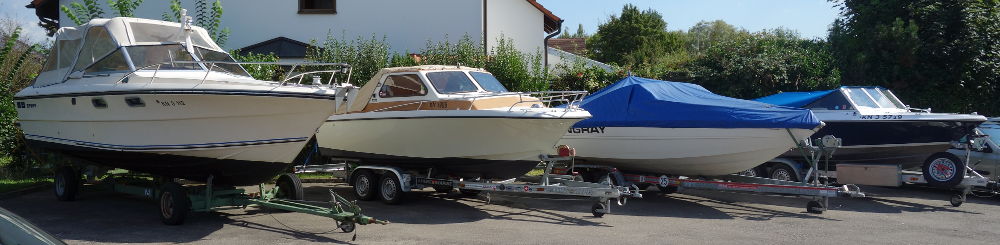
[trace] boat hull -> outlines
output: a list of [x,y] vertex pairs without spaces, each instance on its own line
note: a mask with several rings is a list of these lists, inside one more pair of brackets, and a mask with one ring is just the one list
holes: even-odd
[[536,115],[532,116],[517,112],[474,110],[454,111],[414,111],[380,112],[334,115],[320,128],[317,139],[321,152],[326,156],[357,159],[360,164],[397,166],[405,168],[430,169],[432,173],[474,178],[503,179],[521,176],[539,164],[539,154],[554,154],[554,145],[568,128],[589,115],[586,111],[576,112],[577,116],[568,117]]
[[796,140],[811,136],[816,131],[805,129],[733,128],[657,128],[635,127],[599,127],[585,129],[575,128],[565,135],[559,144],[565,144],[577,149],[577,162],[612,166],[625,171],[659,174],[694,176],[712,176],[730,174],[749,169],[774,158],[794,147]]
[[[938,121],[934,120],[918,121],[872,121],[857,120],[853,121],[824,121],[827,125],[816,133],[817,137],[832,135],[842,139],[843,146],[835,151],[830,161],[832,165],[843,163],[863,164],[867,163],[878,164],[899,164],[905,169],[920,167],[927,158],[932,154],[945,151],[951,147],[951,142],[959,139],[973,131],[983,121]],[[791,157],[801,157],[798,152],[791,151],[782,156]]]
[[[311,96],[297,97],[292,94],[278,96],[265,94],[175,93],[131,93],[119,91],[114,93],[65,96],[23,97],[16,100],[26,108],[19,108],[21,127],[30,146],[58,152],[97,165],[124,169],[168,177],[205,181],[212,175],[214,183],[224,185],[251,185],[264,182],[285,170],[327,116],[332,114],[333,98]],[[106,108],[98,108],[91,101],[100,97],[106,104]],[[144,106],[135,106],[135,97],[144,102]],[[131,105],[125,101],[128,97],[133,101]]]

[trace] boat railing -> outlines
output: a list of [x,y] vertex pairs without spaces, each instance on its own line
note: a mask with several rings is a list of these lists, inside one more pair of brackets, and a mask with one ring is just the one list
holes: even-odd
[[[146,85],[152,84],[156,79],[158,74],[165,64],[171,66],[178,64],[192,64],[203,65],[205,69],[205,73],[201,80],[195,87],[202,85],[213,71],[217,72],[230,73],[220,69],[214,69],[220,65],[235,65],[240,66],[240,69],[245,69],[243,65],[276,66],[286,66],[291,67],[279,81],[271,81],[278,85],[283,86],[290,84],[301,85],[306,75],[313,75],[313,85],[322,85],[323,82],[316,80],[324,74],[329,74],[326,84],[332,87],[337,84],[336,77],[337,73],[347,74],[345,83],[350,83],[352,71],[352,66],[345,63],[316,63],[302,62],[298,63],[286,62],[239,62],[217,61],[169,61],[140,67],[126,74],[116,82],[116,84],[127,83],[130,77],[138,72],[152,70],[153,73]],[[338,69],[308,71],[297,73],[294,72],[298,68],[308,66],[336,66]],[[319,81],[319,84],[314,83]]]
[[530,92],[518,93],[519,101],[511,105],[507,110],[510,111],[520,104],[529,103],[541,103],[547,107],[563,106],[564,110],[571,110],[577,108],[579,104],[590,92],[585,91],[541,91],[537,92]]
[[[540,103],[548,107],[552,107],[565,105],[565,110],[571,110],[577,108],[579,103],[590,92],[584,91],[543,91],[541,92],[528,92],[500,93],[489,95],[480,95],[473,97],[462,97],[465,98],[471,98],[469,105],[463,109],[468,110],[472,110],[476,101],[482,99],[509,96],[518,96],[518,101],[514,102],[507,110],[511,111],[519,105],[527,103]],[[417,105],[416,110],[421,110],[426,103],[436,102],[441,100],[420,100],[373,110],[372,112],[388,111],[394,109]]]

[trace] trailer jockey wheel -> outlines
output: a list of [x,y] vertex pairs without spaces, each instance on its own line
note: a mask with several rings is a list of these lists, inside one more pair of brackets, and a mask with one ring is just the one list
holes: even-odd
[[285,199],[294,200],[303,200],[304,196],[302,184],[300,178],[293,174],[284,174],[278,177],[276,182],[276,186],[278,186],[278,190],[277,197]]
[[352,232],[355,230],[356,226],[356,224],[352,222],[338,222],[337,227],[343,231],[341,232],[348,233]]
[[817,214],[822,214],[826,209],[821,202],[814,200],[807,203],[807,212]]
[[960,207],[966,200],[966,195],[960,194],[954,194],[950,199],[950,204],[954,207]]
[[162,193],[159,197],[161,220],[164,224],[171,225],[179,225],[183,223],[191,207],[191,202],[184,187],[175,182],[167,182],[160,188]]
[[592,205],[592,210],[591,210],[594,217],[599,217],[597,218],[603,217],[607,209],[606,205],[602,202],[598,202]]
[[375,177],[372,171],[364,169],[354,171],[356,172],[352,174],[352,181],[351,181],[354,191],[354,193],[357,199],[366,201],[370,201],[375,199],[377,194],[376,181]]
[[57,169],[54,176],[54,192],[58,200],[63,201],[74,201],[79,188],[79,186],[81,181],[80,174],[72,168],[68,166],[64,166]]

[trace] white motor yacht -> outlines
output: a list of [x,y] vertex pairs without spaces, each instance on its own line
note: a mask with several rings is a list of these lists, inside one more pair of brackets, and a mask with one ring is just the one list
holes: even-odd
[[335,103],[331,87],[255,80],[227,53],[212,40],[204,29],[186,24],[136,18],[93,19],[83,26],[61,28],[57,33],[50,56],[34,83],[16,94],[15,101],[20,118],[19,123],[29,145],[61,153],[99,165],[148,173],[167,177],[203,181],[212,175],[217,185],[251,185],[266,181],[285,170],[326,118],[333,113]]
[[[572,104],[583,97],[584,92],[548,93],[511,93],[491,74],[481,69],[456,66],[415,66],[383,69],[361,88],[345,88],[339,93],[347,102],[341,103],[336,111],[320,129],[317,138],[321,154],[332,157],[356,159],[362,164],[392,166],[425,170],[441,175],[474,178],[511,178],[525,174],[538,164],[540,154],[554,154],[556,143],[565,131],[576,122],[590,117],[589,113]],[[565,108],[552,108],[550,102],[571,103]]]

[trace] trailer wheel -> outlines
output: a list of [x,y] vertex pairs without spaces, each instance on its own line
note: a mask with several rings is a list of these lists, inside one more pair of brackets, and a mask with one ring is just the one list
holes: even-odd
[[966,196],[961,194],[955,194],[951,196],[950,200],[950,204],[954,207],[959,207],[965,202],[966,198]]
[[776,164],[769,175],[771,179],[786,181],[793,181],[791,182],[799,181],[799,179],[796,175],[794,170],[790,166],[783,164]]
[[922,167],[924,178],[930,186],[949,188],[960,184],[964,177],[965,163],[963,162],[957,157],[949,153],[937,153],[928,158],[925,162]]
[[160,202],[161,220],[165,225],[179,225],[183,223],[191,206],[191,202],[184,187],[175,182],[167,182],[161,188],[161,194],[159,198]]
[[404,194],[401,187],[402,187],[399,180],[394,173],[388,172],[383,174],[379,183],[379,190],[380,196],[383,202],[387,204],[398,204],[403,200]]
[[755,168],[751,168],[738,173],[740,175],[750,177],[764,177],[762,173],[763,173],[759,167],[753,167]]
[[364,169],[356,170],[356,171],[352,176],[352,184],[356,198],[360,200],[369,201],[374,200],[376,197],[378,189],[375,182],[376,180],[372,171]]
[[80,182],[80,174],[78,173],[72,168],[68,166],[64,166],[57,169],[54,175],[54,193],[59,201],[73,201],[78,193]]
[[599,217],[597,218],[603,217],[607,209],[605,208],[607,208],[605,204],[601,202],[599,202],[592,205],[592,209],[591,209],[593,217]]
[[291,174],[282,174],[277,180],[275,185],[279,187],[278,190],[277,197],[280,198],[292,200],[304,200],[304,193],[301,180],[297,175]]
[[337,227],[341,229],[343,233],[349,233],[354,231],[356,227],[356,224],[352,222],[339,222],[337,225]]
[[818,201],[814,200],[807,203],[807,212],[815,214],[821,214],[827,209]]

